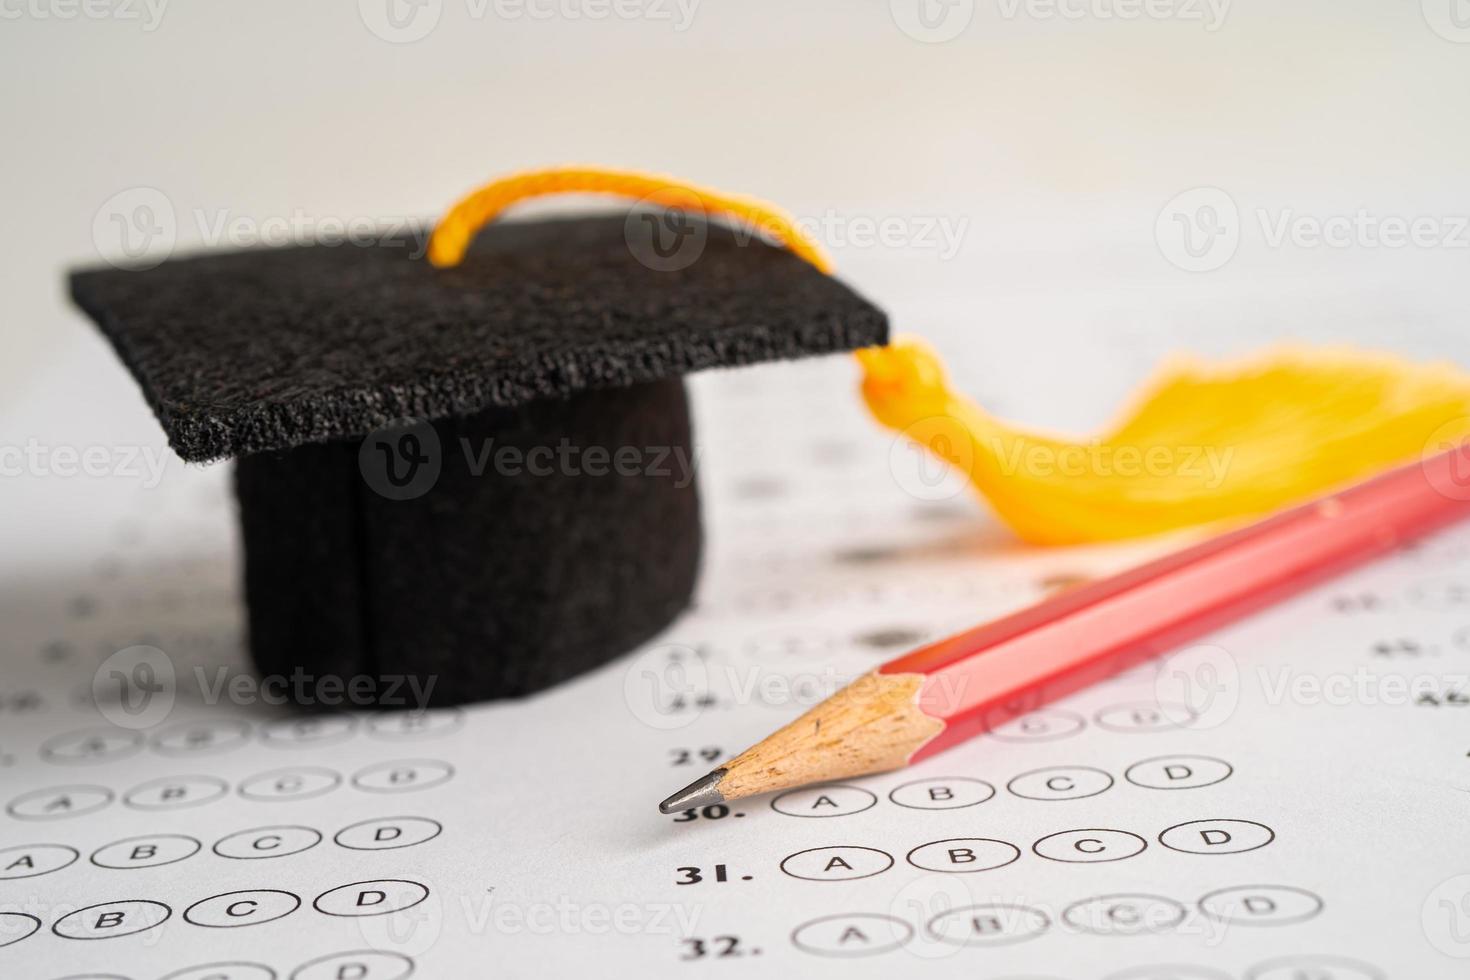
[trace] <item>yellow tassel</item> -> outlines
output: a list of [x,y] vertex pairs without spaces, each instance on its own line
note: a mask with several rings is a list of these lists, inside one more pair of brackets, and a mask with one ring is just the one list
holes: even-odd
[[1212,365],[1183,360],[1165,367],[1117,426],[1090,440],[1071,441],[1021,429],[994,418],[949,387],[941,362],[920,340],[899,338],[891,347],[858,352],[864,370],[863,395],[875,417],[961,469],[1017,535],[1032,543],[1071,544],[1137,537],[1202,524],[1259,516],[1454,445],[1470,435],[1470,376],[1448,364],[1415,364],[1390,354],[1340,348],[1272,350],[1235,363]]

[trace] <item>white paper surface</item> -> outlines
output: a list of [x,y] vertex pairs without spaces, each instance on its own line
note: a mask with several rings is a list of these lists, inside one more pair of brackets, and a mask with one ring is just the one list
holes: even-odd
[[[1214,636],[1202,645],[1056,705],[1005,737],[987,737],[906,771],[671,819],[655,803],[855,675],[917,643],[1035,600],[1052,587],[1138,561],[1162,546],[1039,552],[1013,545],[962,488],[919,478],[909,451],[865,420],[851,392],[852,366],[838,360],[717,375],[697,384],[701,474],[710,543],[697,609],[640,652],[536,698],[418,717],[357,713],[302,727],[266,703],[242,661],[232,508],[225,468],[187,469],[171,458],[157,487],[115,459],[110,477],[26,474],[3,481],[7,548],[0,722],[0,976],[344,980],[486,977],[808,976],[1196,980],[1451,980],[1470,968],[1470,537],[1455,531]],[[136,396],[92,346],[56,368],[11,415],[23,433],[97,378],[86,422],[59,431],[107,433],[113,408],[136,421]],[[152,677],[114,653],[140,644],[167,654]],[[138,684],[165,692],[143,705]]]

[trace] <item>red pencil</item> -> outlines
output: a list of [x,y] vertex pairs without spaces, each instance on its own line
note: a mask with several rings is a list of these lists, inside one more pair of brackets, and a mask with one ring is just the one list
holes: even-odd
[[896,769],[935,754],[1056,699],[1067,695],[1451,522],[1470,516],[1470,488],[1461,471],[1470,461],[1467,444],[1119,574],[1063,593],[1021,611],[913,651],[861,677],[790,724],[664,801],[659,808],[668,813],[801,785]]

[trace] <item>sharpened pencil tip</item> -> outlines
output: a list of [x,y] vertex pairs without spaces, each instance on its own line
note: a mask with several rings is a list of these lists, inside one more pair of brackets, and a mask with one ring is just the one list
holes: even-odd
[[705,775],[664,800],[659,807],[661,814],[672,814],[688,809],[724,802],[724,796],[718,791],[718,785],[726,773],[726,769],[720,768]]

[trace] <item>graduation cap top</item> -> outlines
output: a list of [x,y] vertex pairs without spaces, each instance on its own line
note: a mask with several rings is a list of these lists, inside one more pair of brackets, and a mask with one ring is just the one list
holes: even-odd
[[[178,454],[195,462],[236,456],[251,650],[262,672],[355,676],[415,675],[437,704],[528,693],[620,654],[663,628],[689,602],[701,543],[696,487],[669,459],[692,459],[684,373],[885,344],[885,315],[825,272],[825,261],[778,212],[760,204],[637,174],[559,170],[520,175],[486,186],[450,210],[421,256],[412,235],[382,236],[366,244],[256,249],[175,259],[149,270],[95,269],[71,276],[71,297],[101,327],[134,375]],[[640,197],[650,212],[483,225],[521,198],[571,190]],[[721,213],[755,222],[768,236],[705,219]]]

